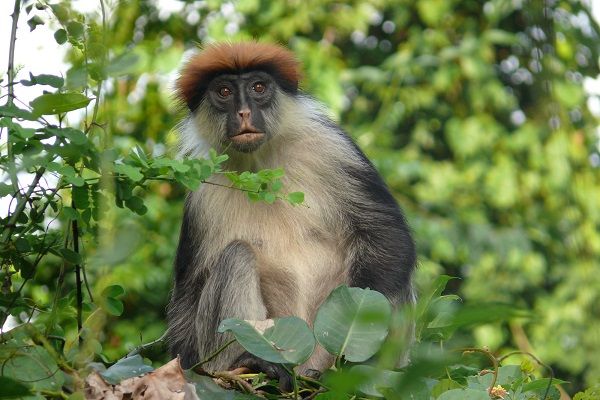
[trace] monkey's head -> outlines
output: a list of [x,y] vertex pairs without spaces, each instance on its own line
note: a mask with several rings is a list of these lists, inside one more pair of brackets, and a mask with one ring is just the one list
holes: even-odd
[[244,43],[224,43],[209,46],[193,57],[184,65],[177,83],[177,95],[188,107],[206,140],[214,147],[229,147],[241,152],[248,153],[256,150],[271,138],[278,124],[278,107],[284,96],[293,96],[298,92],[299,65],[292,53],[281,46],[252,42]]

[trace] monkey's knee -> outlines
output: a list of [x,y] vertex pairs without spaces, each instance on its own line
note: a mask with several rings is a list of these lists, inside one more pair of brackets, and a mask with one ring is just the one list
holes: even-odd
[[[213,297],[216,293],[219,298],[218,305],[220,318],[231,317],[250,319],[266,319],[266,312],[260,287],[260,280],[257,268],[257,257],[251,245],[241,240],[237,240],[228,244],[222,252],[217,263],[211,272],[211,283],[214,288],[208,291]],[[208,302],[212,300],[207,298]]]

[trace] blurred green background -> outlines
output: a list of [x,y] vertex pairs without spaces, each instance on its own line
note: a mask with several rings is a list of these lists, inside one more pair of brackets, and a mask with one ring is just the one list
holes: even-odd
[[[111,55],[122,55],[122,76],[108,80],[99,120],[123,155],[137,143],[150,154],[175,154],[176,140],[175,127],[182,115],[172,98],[172,85],[181,61],[196,45],[221,40],[258,39],[282,43],[294,51],[303,64],[302,89],[326,104],[342,127],[353,136],[380,171],[406,213],[418,245],[419,265],[417,282],[420,287],[442,273],[462,278],[449,284],[466,302],[505,301],[533,311],[532,319],[480,326],[464,334],[468,343],[504,352],[514,349],[530,351],[553,367],[557,376],[572,382],[570,391],[600,381],[600,173],[599,94],[585,89],[599,73],[600,30],[585,2],[560,0],[533,1],[384,0],[362,1],[297,0],[181,1],[132,0],[107,3]],[[113,283],[126,287],[124,315],[108,319],[101,341],[105,356],[114,361],[136,345],[159,337],[165,329],[165,310],[171,284],[172,269],[185,189],[169,183],[156,183],[143,195],[149,212],[141,217],[115,207],[103,223],[99,240],[93,233],[84,237],[85,252],[91,256],[86,272],[95,292]],[[28,294],[41,304],[51,303],[58,268],[39,268],[35,284],[27,286]],[[73,51],[66,62],[75,66],[83,60]],[[90,11],[89,18],[100,18],[99,8]]]

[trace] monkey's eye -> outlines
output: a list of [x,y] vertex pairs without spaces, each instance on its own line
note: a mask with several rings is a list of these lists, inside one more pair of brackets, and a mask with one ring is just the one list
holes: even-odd
[[231,95],[232,93],[230,89],[226,87],[223,87],[219,89],[219,92],[218,92],[221,97],[225,98]]
[[266,85],[265,84],[261,82],[257,82],[252,86],[252,90],[260,94],[264,93],[266,89]]

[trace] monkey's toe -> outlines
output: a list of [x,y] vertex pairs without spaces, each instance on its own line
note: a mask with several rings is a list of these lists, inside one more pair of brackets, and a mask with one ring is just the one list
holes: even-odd
[[303,374],[305,377],[317,380],[321,377],[322,374],[321,371],[314,369],[307,369]]
[[292,377],[282,365],[269,362],[261,359],[245,351],[231,366],[230,368],[236,368],[245,367],[256,373],[262,372],[269,378],[278,380],[279,384],[279,389],[282,391],[288,392],[292,391],[293,387]]

